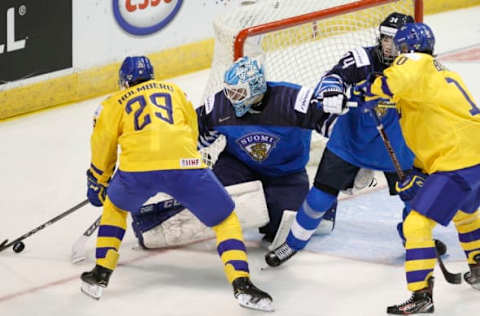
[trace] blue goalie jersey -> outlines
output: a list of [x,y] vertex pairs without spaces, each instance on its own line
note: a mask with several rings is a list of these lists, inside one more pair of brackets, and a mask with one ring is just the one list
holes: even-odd
[[[327,146],[329,150],[346,161],[354,165],[370,169],[393,172],[395,169],[377,129],[375,120],[370,113],[366,113],[357,108],[351,108],[348,113],[338,118],[330,134]],[[354,49],[348,53],[326,75],[334,74],[340,76],[346,85],[350,86],[366,79],[369,74],[380,73],[387,67],[381,62],[378,56],[378,47],[367,47]],[[377,108],[376,112],[382,123],[402,168],[406,170],[412,167],[414,155],[406,145],[399,124],[399,115],[396,109]]]
[[266,176],[278,176],[291,174],[304,170],[309,158],[311,135],[313,129],[320,129],[323,123],[330,116],[315,105],[310,103],[313,93],[313,89],[283,82],[267,82],[267,90],[260,104],[248,113],[241,117],[236,117],[233,106],[221,90],[208,98],[202,106],[197,109],[199,124],[200,135],[207,135],[214,130],[226,136],[227,145],[225,150],[260,174]]

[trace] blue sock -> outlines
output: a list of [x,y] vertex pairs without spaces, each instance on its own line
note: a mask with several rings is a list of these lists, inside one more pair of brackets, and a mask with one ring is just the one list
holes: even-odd
[[298,211],[287,238],[287,243],[292,249],[299,250],[303,249],[306,245],[318,226],[325,212],[331,208],[338,198],[334,195],[329,194],[314,187],[312,187],[302,205]]

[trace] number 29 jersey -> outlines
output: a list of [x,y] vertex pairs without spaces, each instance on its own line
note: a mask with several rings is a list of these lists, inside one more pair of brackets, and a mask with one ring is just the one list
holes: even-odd
[[197,116],[193,106],[184,93],[177,85],[162,81],[151,80],[113,94],[103,102],[96,113],[93,132],[91,138],[92,168],[101,183],[106,183],[112,174],[117,160],[117,147],[120,146],[119,163],[119,170],[130,172],[159,170],[178,169],[192,169],[205,167],[201,161],[197,148],[198,128]]
[[371,93],[392,98],[400,112],[400,125],[407,144],[415,155],[414,165],[430,174],[439,171],[449,171],[466,168],[480,163],[480,110],[474,102],[463,81],[457,73],[448,70],[444,67],[430,55],[426,54],[415,53],[401,55],[397,57],[392,66],[384,71],[384,76],[376,79],[371,86]]

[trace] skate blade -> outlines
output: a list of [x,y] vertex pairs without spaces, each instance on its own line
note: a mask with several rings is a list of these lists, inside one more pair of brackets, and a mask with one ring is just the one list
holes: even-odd
[[103,291],[103,287],[97,286],[99,285],[94,285],[84,282],[82,282],[81,287],[81,292],[94,299],[98,300],[101,298]]
[[273,312],[274,308],[271,300],[267,298],[264,298],[259,301],[255,303],[251,301],[251,295],[245,294],[240,294],[236,298],[240,305],[240,306],[251,309],[263,311],[268,312]]

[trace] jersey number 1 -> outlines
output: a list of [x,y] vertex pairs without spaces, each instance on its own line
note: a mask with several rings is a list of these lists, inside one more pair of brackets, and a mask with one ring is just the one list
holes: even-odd
[[[162,112],[154,112],[155,116],[164,121],[170,124],[173,124],[173,117],[171,97],[169,94],[163,93],[154,93],[149,96],[151,103],[158,108],[162,110]],[[140,118],[143,111],[147,104],[147,102],[144,96],[140,95],[130,100],[126,105],[125,109],[128,115],[132,112],[132,104],[138,103],[140,107],[135,111],[134,116],[134,122],[135,130],[141,130],[147,125],[151,123],[151,119],[149,114],[145,115],[143,122],[140,122]],[[163,105],[158,101],[163,100]]]
[[478,114],[480,114],[480,110],[476,105],[470,98],[466,92],[462,87],[455,79],[448,77],[447,77],[444,79],[448,82],[446,83],[452,83],[458,88],[472,108],[469,111],[472,116]]

